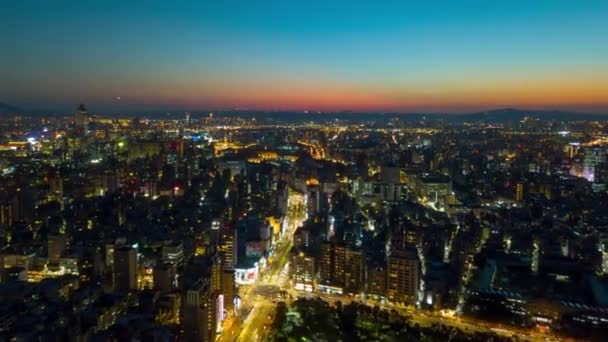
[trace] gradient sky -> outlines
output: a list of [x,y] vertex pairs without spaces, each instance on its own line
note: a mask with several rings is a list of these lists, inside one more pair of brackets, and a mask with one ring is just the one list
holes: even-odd
[[0,0],[0,101],[28,108],[74,108],[77,103],[86,102],[92,110],[123,111],[138,109],[184,108],[197,109],[227,108],[460,112],[510,106],[530,108],[550,108],[608,112],[608,1],[579,0],[473,1],[326,1],[308,0],[123,1]]

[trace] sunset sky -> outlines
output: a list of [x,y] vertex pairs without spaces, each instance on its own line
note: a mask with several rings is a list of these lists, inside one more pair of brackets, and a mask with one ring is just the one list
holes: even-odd
[[121,112],[136,109],[188,108],[192,109],[241,108],[297,110],[335,110],[429,112],[460,112],[504,107],[545,108],[608,113],[608,1],[540,1],[318,1],[314,0],[104,1],[19,0],[0,2],[0,101],[27,108],[74,108],[80,101],[100,110]]

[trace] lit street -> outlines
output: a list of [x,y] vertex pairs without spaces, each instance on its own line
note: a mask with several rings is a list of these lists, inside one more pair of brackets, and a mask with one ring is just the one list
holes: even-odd
[[286,230],[277,243],[272,263],[260,273],[259,279],[253,284],[239,286],[239,292],[242,302],[242,306],[236,315],[222,333],[218,340],[223,342],[242,341],[263,341],[269,332],[276,306],[279,301],[290,301],[281,295],[281,291],[286,292],[293,299],[300,297],[317,298],[319,297],[328,302],[334,304],[339,301],[344,305],[354,301],[373,306],[377,305],[386,310],[396,310],[420,326],[431,326],[437,324],[449,326],[472,332],[491,332],[505,336],[516,336],[529,341],[555,341],[560,340],[548,334],[526,329],[518,329],[463,317],[442,315],[415,309],[414,307],[407,307],[378,301],[370,298],[366,299],[344,295],[333,295],[316,292],[312,293],[295,290],[291,287],[285,267],[289,260],[289,253],[291,248],[293,235],[300,221],[296,220],[294,211],[288,211]]
[[[261,271],[259,277],[254,284],[238,286],[242,305],[235,318],[224,330],[217,341],[262,341],[268,332],[277,301],[286,300],[280,296],[281,289],[287,289],[288,277],[285,267],[288,262],[294,232],[304,219],[301,211],[302,196],[294,192],[289,199],[290,204],[286,220],[285,230],[276,243],[272,261],[265,269]],[[300,210],[296,210],[297,206]]]
[[235,1],[54,1],[0,0],[2,63],[0,97],[0,341],[369,342],[422,342],[608,341],[608,1]]

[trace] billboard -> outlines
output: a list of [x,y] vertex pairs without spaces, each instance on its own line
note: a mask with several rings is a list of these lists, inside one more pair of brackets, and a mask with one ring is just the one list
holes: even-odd
[[246,256],[249,257],[256,258],[260,258],[264,255],[265,249],[265,243],[262,241],[252,241],[246,243]]
[[239,268],[235,269],[235,282],[238,284],[250,284],[254,283],[257,279],[259,270],[257,265],[251,268]]

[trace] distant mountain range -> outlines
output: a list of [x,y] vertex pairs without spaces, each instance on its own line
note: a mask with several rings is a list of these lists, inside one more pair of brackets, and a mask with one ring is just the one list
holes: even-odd
[[549,110],[527,110],[511,108],[505,108],[503,109],[499,109],[477,113],[456,115],[447,117],[452,119],[467,122],[487,122],[502,123],[512,121],[518,121],[522,120],[526,117],[530,117],[542,120],[556,120],[561,121],[584,120],[608,120],[608,114],[599,114],[581,113],[565,111]]
[[[416,113],[353,112],[349,111],[337,112],[272,111],[230,110],[213,111],[216,117],[229,117],[238,116],[247,118],[254,117],[261,120],[273,120],[293,122],[342,120],[368,122],[378,122],[398,118],[403,121],[437,120],[454,123],[465,122],[490,123],[502,123],[520,121],[526,117],[530,117],[542,120],[572,121],[577,120],[608,120],[608,114],[595,114],[553,110],[531,110],[511,108],[504,108],[481,112],[462,114]],[[185,111],[191,111],[193,118],[207,116],[210,111],[196,111],[185,109],[173,109],[168,112],[159,110],[149,111],[129,111],[126,115],[106,113],[99,113],[100,115],[117,116],[139,116],[153,118],[181,117]],[[70,115],[71,113],[64,110],[28,110],[0,101],[0,116],[13,115],[29,115],[33,116],[56,115]]]
[[6,103],[0,102],[0,115],[10,115],[21,114],[23,111],[19,108]]

